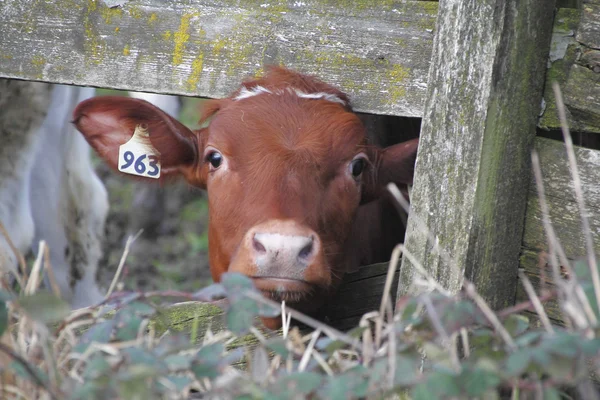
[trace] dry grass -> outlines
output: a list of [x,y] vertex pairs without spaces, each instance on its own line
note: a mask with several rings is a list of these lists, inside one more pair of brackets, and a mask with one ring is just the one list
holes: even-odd
[[[276,382],[279,372],[303,372],[314,362],[328,376],[339,374],[359,365],[370,367],[377,360],[387,359],[386,378],[370,389],[374,393],[391,395],[394,389],[399,335],[396,329],[399,315],[394,313],[391,289],[395,271],[401,255],[409,258],[420,278],[414,282],[419,292],[450,295],[401,243],[393,250],[380,308],[362,316],[359,326],[364,329],[359,338],[337,330],[282,304],[278,304],[250,291],[249,298],[267,306],[281,309],[283,334],[290,356],[269,356],[261,345],[250,356],[246,371],[228,365],[215,380],[197,379],[188,371],[180,372],[190,378],[190,384],[183,389],[174,388],[165,398],[185,398],[198,393],[224,393],[243,377],[243,381],[265,385]],[[122,350],[133,346],[155,348],[161,340],[147,322],[142,324],[135,339],[125,342],[93,343],[82,353],[73,351],[83,330],[110,318],[102,306],[73,311],[52,329],[32,318],[19,307],[18,301],[9,301],[9,327],[0,340],[0,365],[18,365],[21,373],[14,373],[14,369],[5,369],[1,376],[0,397],[4,399],[60,399],[85,381],[83,369],[94,354],[103,354],[115,370],[123,361]],[[538,156],[534,153],[532,157],[538,192],[544,216],[544,224],[549,242],[549,257],[556,289],[537,294],[524,274],[519,274],[530,301],[496,313],[477,292],[473,284],[465,279],[462,286],[465,296],[470,299],[503,341],[509,352],[518,349],[515,340],[501,322],[509,315],[532,309],[538,314],[545,330],[551,335],[555,331],[541,303],[553,297],[559,301],[567,329],[584,333],[587,338],[595,337],[598,321],[553,230],[545,199]],[[463,328],[453,334],[447,331],[435,306],[427,296],[414,313],[424,313],[431,323],[441,345],[449,349],[451,368],[461,371],[461,361],[471,356],[468,330]],[[586,234],[587,256],[597,301],[600,306],[600,285],[585,206],[569,133],[564,120],[564,111],[559,90],[555,87],[566,142],[575,189],[582,217],[582,229]],[[21,271],[14,271],[14,277],[22,291],[15,295],[31,295],[39,290],[43,273],[53,276],[46,245],[42,243],[29,275],[21,255],[12,247],[22,264]],[[209,329],[203,338],[202,346],[218,343],[231,344],[237,339],[227,330],[213,332]],[[317,343],[323,336],[345,345],[327,356],[316,350]],[[436,245],[440,243],[431,232],[426,232],[436,252],[451,266],[457,268],[450,255]],[[524,389],[531,389],[539,396],[542,392],[541,385],[530,387],[528,382],[514,382],[513,395]],[[598,397],[588,381],[578,386],[581,396],[593,399]],[[409,205],[393,184],[388,187],[400,205],[409,213]],[[310,327],[312,331],[306,334],[290,326],[292,318]],[[252,327],[251,332],[263,344],[269,340],[258,330]],[[172,297],[194,299],[193,295],[172,292]],[[2,291],[13,292],[12,286],[2,280]],[[133,240],[127,242],[121,264],[123,264]],[[108,299],[119,278],[118,271],[108,294]],[[560,274],[560,267],[567,268],[569,279]],[[178,352],[183,355],[195,351],[188,348]],[[171,384],[168,380],[158,378],[167,387]],[[10,240],[6,231],[0,225],[0,231]],[[413,328],[409,325],[403,328],[405,333]],[[56,285],[51,284],[52,290],[57,291]],[[424,224],[417,224],[425,230]]]

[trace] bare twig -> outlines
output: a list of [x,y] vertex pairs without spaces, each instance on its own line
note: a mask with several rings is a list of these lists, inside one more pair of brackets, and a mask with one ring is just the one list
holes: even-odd
[[[434,328],[442,339],[442,343],[444,343],[449,346],[454,346],[454,349],[456,349],[455,343],[450,337],[443,326],[440,318],[429,296],[423,296],[423,302],[427,311],[429,319],[432,323]],[[455,371],[460,371],[461,366],[456,351],[450,351],[452,365]]]
[[461,341],[465,358],[469,358],[470,356],[470,347],[468,335],[468,332],[466,328],[463,327],[460,329]]
[[[300,312],[286,306],[285,309],[288,314],[295,319],[315,329],[318,329],[330,337],[336,340],[341,340],[355,349],[359,347],[358,340],[347,335],[334,328],[328,326]],[[261,303],[268,305],[275,308],[279,308],[280,304],[264,297],[258,292],[249,291],[244,294],[250,298]]]
[[600,308],[600,275],[598,270],[594,246],[589,220],[588,212],[586,207],[580,178],[579,174],[572,140],[566,118],[565,108],[560,88],[557,82],[553,82],[553,88],[556,100],[557,109],[565,142],[569,163],[570,170],[572,175],[574,189],[581,216],[582,227],[586,245],[588,263],[590,270],[596,299],[598,307]]
[[572,273],[569,262],[557,238],[549,217],[549,208],[546,199],[539,159],[537,151],[533,150],[532,153],[532,166],[535,178],[536,186],[542,214],[542,221],[547,238],[548,239],[550,264],[553,272],[553,279],[557,285],[560,285],[561,278],[557,256],[557,253],[563,265],[569,273]]
[[[529,300],[506,308],[496,313],[500,319],[504,319],[510,315],[520,313],[524,311],[530,311],[535,309],[531,300]],[[557,297],[557,290],[549,290],[544,293],[538,297],[540,302],[545,302],[549,300],[553,299]]]
[[41,272],[43,264],[45,241],[40,241],[38,249],[38,253],[35,261],[32,268],[31,274],[26,284],[24,292],[27,295],[31,295],[35,293],[39,287],[41,283]]
[[43,241],[44,245],[44,268],[47,273],[50,286],[54,295],[60,298],[61,297],[61,293],[54,274],[53,268],[50,261],[50,257],[49,246]]
[[38,375],[36,371],[32,369],[28,362],[4,343],[0,342],[0,351],[1,351],[9,356],[18,363],[25,369],[36,385],[46,390],[49,394],[50,398],[54,400],[59,398],[54,392],[52,388],[50,388],[44,380]]
[[393,250],[388,268],[384,289],[379,311],[379,316],[375,322],[375,347],[379,349],[381,342],[384,314],[387,304],[390,298],[390,294],[396,270],[402,251],[402,244],[398,244]]
[[301,359],[299,364],[298,369],[299,372],[303,372],[305,369],[309,361],[311,356],[313,353],[314,347],[317,340],[321,333],[318,329],[312,333],[310,342],[309,343]]
[[515,343],[507,330],[506,330],[497,317],[485,301],[476,291],[473,283],[466,281],[464,286],[466,294],[473,300],[484,314],[488,320],[510,348],[511,350],[515,350],[517,347]]
[[135,236],[129,236],[126,242],[124,251],[120,260],[117,270],[105,297],[106,298],[110,297],[116,286],[118,282],[128,254],[131,246],[136,239],[140,236],[143,230],[139,230]]
[[526,292],[534,307],[544,327],[548,332],[553,333],[554,330],[544,309],[528,277],[524,274],[522,270],[519,270],[518,273],[520,279]]

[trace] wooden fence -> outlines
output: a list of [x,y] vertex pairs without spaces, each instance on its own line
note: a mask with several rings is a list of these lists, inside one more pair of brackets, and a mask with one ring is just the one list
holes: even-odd
[[[421,117],[423,122],[406,246],[431,274],[451,290],[458,291],[463,275],[474,282],[482,294],[497,308],[525,297],[516,279],[519,265],[539,283],[538,253],[546,248],[530,167],[530,151],[535,144],[539,151],[554,222],[571,258],[585,254],[562,143],[536,136],[536,130],[554,131],[559,127],[549,81],[556,79],[563,85],[572,128],[586,135],[600,134],[600,0],[585,0],[579,9],[558,9],[552,0],[477,1],[447,0],[440,3],[427,1],[263,0],[131,0],[58,0],[54,1],[6,0],[0,3],[0,77],[205,97],[223,97],[244,78],[260,71],[265,64],[280,63],[306,73],[315,74],[351,94],[356,110],[372,114]],[[376,266],[348,276],[337,301],[328,312],[338,326],[349,327],[363,311],[377,307],[386,266]],[[599,185],[600,151],[582,148],[578,150],[597,250],[600,245]],[[416,269],[405,257],[399,272],[398,294],[409,292]],[[426,239],[425,230],[434,234],[451,258],[441,257]]]

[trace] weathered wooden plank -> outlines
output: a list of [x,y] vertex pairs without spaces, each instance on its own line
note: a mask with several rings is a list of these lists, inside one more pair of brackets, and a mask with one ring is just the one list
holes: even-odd
[[223,97],[237,87],[241,80],[260,72],[265,64],[283,64],[306,73],[316,74],[351,94],[356,109],[368,113],[421,116],[438,2],[414,1],[387,1],[383,2],[324,0],[306,0],[301,2],[289,0],[174,0],[135,0],[124,2],[121,7],[108,8],[102,0],[5,0],[0,3],[0,76],[4,77],[142,91],[209,97]]
[[600,0],[584,0],[580,27],[577,33],[577,40],[587,47],[600,50]]
[[[441,2],[434,41],[427,97],[411,202],[412,210],[407,229],[407,247],[432,275],[450,290],[459,291],[464,274],[475,283],[479,291],[497,308],[512,304],[515,295],[517,270],[530,170],[530,150],[540,109],[542,91],[552,28],[554,1],[541,0],[477,1],[448,0]],[[426,234],[420,230],[417,219],[439,238],[439,245],[452,255],[456,269],[445,263],[427,242]],[[406,257],[401,266],[400,294],[408,293],[417,273]]]
[[[539,137],[535,139],[535,148],[539,154],[544,187],[547,195],[559,201],[563,200],[568,202],[575,203],[574,189],[568,163],[566,150],[563,142]],[[575,155],[577,162],[585,200],[587,205],[594,209],[600,209],[600,151],[581,147],[575,146]],[[535,195],[536,191],[534,178],[532,174],[530,188],[531,195]]]
[[545,107],[539,122],[539,127],[548,130],[555,130],[560,129],[560,124],[556,110],[556,104],[552,88],[552,82],[557,81],[563,89],[569,125],[574,132],[585,132],[600,133],[600,51],[593,49],[600,40],[600,6],[591,3],[583,5],[583,10],[571,9],[560,9],[555,19],[549,65],[544,93],[544,101]]
[[[320,317],[330,325],[341,330],[348,330],[357,326],[360,319],[364,313],[379,309],[388,268],[387,262],[363,267],[354,273],[346,275],[338,293],[326,307]],[[174,332],[190,333],[193,326],[197,329],[196,336],[201,339],[209,327],[214,332],[224,329],[225,325],[223,312],[219,305],[225,304],[226,300],[211,303],[193,302],[181,303],[163,310],[153,318],[154,328],[159,334],[170,328]],[[395,302],[397,286],[393,284],[390,301]]]
[[[584,255],[586,251],[579,210],[576,202],[564,144],[561,142],[543,138],[536,138],[535,146],[539,154],[546,197],[550,212],[550,218],[558,238],[568,258],[572,260]],[[549,288],[553,287],[551,269],[545,265],[542,272],[539,266],[539,253],[548,249],[538,197],[532,177],[529,194],[523,240],[523,248],[520,260],[520,266],[531,279],[534,287],[539,288],[542,280]],[[575,146],[575,153],[587,207],[596,252],[600,252],[600,151]],[[546,311],[554,321],[560,321],[558,306],[554,301],[545,304]],[[517,301],[527,300],[527,296],[520,284],[517,293]]]
[[[343,283],[334,299],[328,305],[324,311],[324,316],[331,325],[342,330],[347,330],[357,326],[360,319],[365,313],[379,309],[384,289],[388,267],[388,263],[381,263],[363,267],[356,272],[346,276]],[[390,300],[394,305],[397,289],[398,279],[395,278],[391,290],[391,296]],[[395,272],[397,278],[399,271],[399,267]]]
[[565,103],[568,107],[571,114],[579,123],[587,126],[598,127],[600,130],[600,72],[595,72],[590,68],[578,65],[573,65],[570,71],[569,78],[564,89],[564,93]]
[[[550,217],[560,241],[568,258],[574,259],[586,254],[584,237],[582,229],[579,209],[575,200],[571,177],[568,167],[567,158],[563,143],[542,138],[536,138],[536,147],[539,152],[545,190],[550,212]],[[583,189],[596,251],[600,253],[600,151],[576,147],[576,157]],[[523,241],[524,248],[538,251],[547,250],[547,242],[542,222],[542,215],[535,187],[532,182],[528,201]]]

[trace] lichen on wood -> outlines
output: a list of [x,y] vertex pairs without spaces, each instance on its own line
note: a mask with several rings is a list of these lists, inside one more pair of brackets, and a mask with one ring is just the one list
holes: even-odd
[[595,0],[583,5],[583,9],[560,9],[556,15],[552,38],[552,44],[544,94],[544,101],[545,107],[539,122],[539,127],[546,130],[558,130],[560,127],[552,85],[554,81],[558,82],[564,90],[564,98],[568,123],[572,131],[581,132],[600,133],[600,51],[596,49],[600,40],[600,4]]
[[[574,260],[586,254],[584,235],[581,225],[580,211],[575,198],[572,175],[569,169],[566,150],[563,142],[536,137],[535,146],[539,156],[546,201],[549,208],[549,217],[559,241],[568,259]],[[548,251],[547,236],[543,226],[541,207],[534,182],[531,176],[520,265],[529,277],[536,288],[540,289],[543,281],[547,289],[553,288],[551,269],[543,264],[541,269],[539,263],[541,254]],[[600,151],[575,146],[575,155],[589,218],[591,231],[594,239],[594,250],[600,254]],[[549,302],[544,305],[550,317],[556,322],[560,322],[560,314],[556,302]],[[522,289],[518,289],[517,301],[527,301],[527,295]]]
[[[412,212],[408,222],[406,246],[431,275],[452,291],[460,290],[464,275],[475,283],[479,291],[496,308],[513,303],[516,286],[516,277],[528,183],[530,150],[540,109],[543,80],[549,49],[554,7],[554,1],[538,0],[516,0],[501,2],[486,0],[471,2],[449,0],[440,3],[424,116],[411,200]],[[409,293],[418,273],[406,257],[402,262],[399,294]],[[439,245],[453,258],[448,263],[435,251],[421,228],[420,222],[439,240]]]
[[54,2],[41,2],[33,0],[7,0],[0,3],[0,76],[4,77],[121,89],[209,97],[225,97],[243,80],[262,71],[267,64],[283,64],[306,73],[315,74],[348,92],[357,110],[379,114],[421,116],[438,2],[411,1],[385,1],[308,0],[301,2],[286,0],[253,1],[179,0],[166,2],[158,0],[131,0],[111,9],[101,0],[58,0]]

